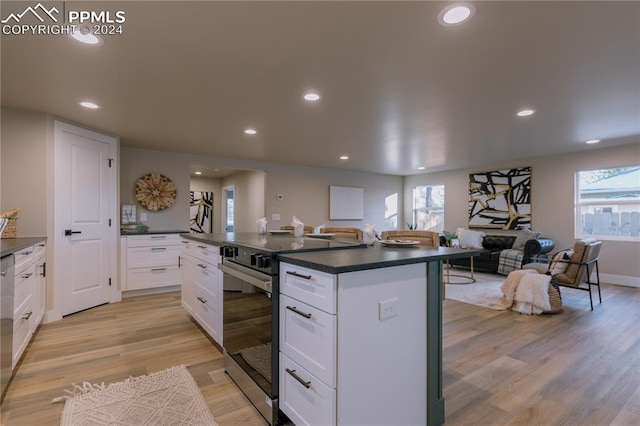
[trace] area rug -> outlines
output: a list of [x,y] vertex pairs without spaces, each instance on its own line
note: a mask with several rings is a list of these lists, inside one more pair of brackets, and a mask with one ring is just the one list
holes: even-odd
[[66,401],[61,420],[61,426],[106,425],[170,425],[209,426],[217,425],[195,381],[185,366],[181,365],[148,375],[130,378],[110,385],[85,383],[81,386],[76,385],[72,391],[66,391],[72,395],[57,398],[52,402]]
[[499,299],[503,296],[500,286],[501,287],[506,277],[498,275],[475,273],[474,276],[477,282],[470,284],[446,284],[445,293],[446,299],[449,299],[471,304],[496,310],[507,310],[504,306],[499,303]]

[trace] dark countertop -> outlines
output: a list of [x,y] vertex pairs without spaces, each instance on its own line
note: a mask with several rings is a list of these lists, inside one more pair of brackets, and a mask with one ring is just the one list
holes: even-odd
[[123,233],[122,229],[120,233],[122,235],[120,236],[137,235],[158,234],[183,234],[187,232],[188,231],[182,230],[150,230],[143,232],[132,232],[124,231]]
[[418,263],[470,257],[478,255],[480,250],[450,248],[442,247],[423,247],[399,248],[383,247],[377,243],[372,247],[355,249],[314,252],[284,254],[279,257],[281,261],[333,274],[380,268]]
[[48,240],[46,237],[20,237],[16,238],[0,239],[0,257],[4,257],[11,254],[35,244]]
[[243,239],[256,238],[258,234],[255,232],[243,232],[235,233],[231,232],[229,233],[216,233],[212,234],[206,233],[185,233],[181,234],[182,237],[188,239],[218,246],[222,245],[226,241],[234,241],[237,239]]

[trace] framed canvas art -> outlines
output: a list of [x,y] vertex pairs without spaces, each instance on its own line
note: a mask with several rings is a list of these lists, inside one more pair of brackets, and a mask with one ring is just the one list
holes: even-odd
[[190,231],[197,233],[213,233],[213,203],[214,193],[210,192],[190,191]]

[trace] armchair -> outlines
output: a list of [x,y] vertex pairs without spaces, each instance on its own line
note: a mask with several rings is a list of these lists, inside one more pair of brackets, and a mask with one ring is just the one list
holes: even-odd
[[390,230],[381,232],[381,240],[398,239],[405,239],[419,241],[421,246],[433,246],[437,247],[440,246],[440,237],[438,232],[422,230]]
[[335,234],[336,238],[342,238],[351,239],[362,240],[362,230],[358,228],[354,227],[324,227],[320,229],[320,233],[331,233]]

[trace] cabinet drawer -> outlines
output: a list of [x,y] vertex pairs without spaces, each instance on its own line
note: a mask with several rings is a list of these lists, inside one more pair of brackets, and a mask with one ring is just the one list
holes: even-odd
[[34,246],[30,246],[26,248],[15,252],[15,272],[17,276],[20,273],[32,262],[36,259],[34,252],[35,251]]
[[181,273],[177,265],[168,266],[130,269],[127,272],[127,290],[132,290],[179,285],[181,284]]
[[179,234],[152,234],[148,235],[131,235],[127,236],[127,246],[130,247],[151,246],[158,245],[180,245],[181,238]]
[[44,257],[46,249],[46,244],[45,242],[41,242],[34,245],[34,254],[33,252],[34,259],[38,259],[42,257]]
[[219,251],[219,247],[211,245],[198,242],[193,242],[193,256],[198,259],[210,263],[215,266],[219,263],[220,256]]
[[191,240],[182,238],[181,241],[181,252],[183,256],[192,256],[193,254],[194,242]]
[[15,314],[13,325],[13,353],[12,366],[15,367],[27,345],[32,335],[30,318],[34,313],[31,306],[30,298],[20,311]]
[[132,268],[158,266],[177,266],[179,256],[181,252],[181,246],[165,246],[140,247],[128,248],[127,255],[128,268]]
[[[296,426],[309,425],[336,425],[336,390],[328,387],[298,364],[280,352],[279,397],[279,407],[290,419]],[[309,386],[308,388],[294,377],[294,374]]]
[[14,290],[14,312],[16,314],[24,309],[25,302],[27,303],[34,289],[33,283],[36,279],[35,272],[35,264],[30,264],[18,274],[15,275]]
[[336,339],[337,323],[336,316],[312,307],[304,303],[282,295],[280,301],[280,350],[330,387],[334,388],[336,383]]
[[192,303],[193,307],[193,316],[208,333],[212,337],[217,340],[219,339],[217,333],[220,328],[218,321],[218,317],[217,298],[201,286],[197,284],[193,287],[194,299]]
[[284,263],[280,264],[280,293],[287,295],[329,313],[336,314],[336,278],[334,275],[317,271],[311,269]]

